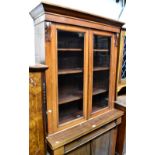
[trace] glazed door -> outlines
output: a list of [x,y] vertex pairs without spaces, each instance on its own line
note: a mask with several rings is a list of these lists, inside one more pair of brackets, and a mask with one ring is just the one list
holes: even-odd
[[110,109],[110,101],[109,97],[113,94],[110,94],[110,81],[112,80],[112,76],[111,78],[110,76],[111,70],[112,72],[111,65],[112,57],[112,52],[114,52],[113,45],[113,40],[114,38],[112,34],[103,32],[92,31],[90,32],[89,47],[90,47],[89,52],[89,99],[89,116],[97,115],[102,113],[105,111]]
[[56,119],[57,120],[55,125],[57,129],[57,130],[65,128],[75,124],[77,124],[85,120],[86,119],[87,111],[87,101],[88,67],[88,33],[85,29],[69,26],[60,25],[56,25],[55,28],[55,48],[56,49],[51,52],[56,52],[56,61],[55,59],[56,65],[56,75],[55,79],[56,79],[57,86],[54,91],[57,91],[57,97],[55,103],[54,103],[57,110],[55,111]]

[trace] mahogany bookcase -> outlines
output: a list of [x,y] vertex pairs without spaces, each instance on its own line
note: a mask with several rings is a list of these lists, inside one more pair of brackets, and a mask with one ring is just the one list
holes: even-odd
[[115,147],[117,130],[117,125],[121,123],[121,117],[124,113],[114,108],[116,85],[116,73],[118,49],[118,42],[121,28],[124,23],[87,13],[46,3],[41,3],[29,13],[34,20],[35,30],[35,53],[36,63],[44,64],[48,66],[46,73],[46,96],[47,100],[45,113],[47,114],[47,131],[46,141],[50,150],[51,154],[82,154],[83,151],[85,155],[90,154],[99,155],[103,152],[108,155],[113,155],[115,151]]

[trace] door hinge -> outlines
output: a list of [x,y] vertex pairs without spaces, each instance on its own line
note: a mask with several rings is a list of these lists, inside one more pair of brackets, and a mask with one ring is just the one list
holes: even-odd
[[52,41],[51,40],[51,33],[50,32],[51,22],[45,22],[45,40],[48,42]]
[[114,38],[115,42],[114,40],[115,43],[115,47],[118,47],[119,39],[119,34],[117,33],[115,33],[115,40]]

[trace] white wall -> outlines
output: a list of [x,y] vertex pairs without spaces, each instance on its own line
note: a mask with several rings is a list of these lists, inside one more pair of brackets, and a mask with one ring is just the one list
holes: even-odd
[[[107,17],[114,19],[118,19],[118,16],[122,8],[122,4],[121,0],[120,1],[119,3],[116,3],[116,0],[85,0],[80,0],[76,1],[70,0],[44,0],[44,2],[52,3],[55,4],[60,5],[62,6],[71,8],[85,11],[91,13]],[[36,0],[34,4],[31,5],[35,7],[38,4],[39,0]]]
[[[70,0],[47,0],[43,2],[46,2],[51,3],[59,5],[66,7],[72,8],[77,10],[81,10],[86,12],[98,15],[110,18],[117,20],[118,20],[118,17],[122,9],[122,2],[116,3],[116,0],[81,0],[76,1]],[[34,45],[32,46],[32,41],[30,44],[29,42],[30,51],[29,49],[30,55],[29,62],[30,64],[34,63]],[[28,12],[27,14],[27,18],[29,18],[28,24],[29,32],[31,32],[31,40],[33,36],[34,39],[34,35],[32,35],[34,33],[33,30],[32,20],[31,17],[28,17]],[[40,0],[35,0],[37,1],[32,1],[29,6],[29,11],[34,8],[34,7],[40,3]],[[33,42],[34,43],[34,40]]]

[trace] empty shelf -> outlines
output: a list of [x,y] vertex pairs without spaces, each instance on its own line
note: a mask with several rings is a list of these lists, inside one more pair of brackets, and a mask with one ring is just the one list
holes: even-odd
[[83,96],[82,92],[77,92],[79,93],[76,93],[72,94],[74,93],[66,94],[59,96],[59,104],[63,104],[74,101],[78,100],[83,98]]
[[58,48],[58,51],[83,51],[83,49],[77,48]]
[[93,71],[100,71],[105,70],[109,70],[109,67],[94,67]]
[[70,74],[78,73],[82,73],[83,71],[83,70],[79,68],[77,69],[60,69],[58,72],[59,75]]
[[94,49],[94,52],[108,52],[110,50],[108,49]]
[[95,95],[107,92],[107,90],[99,88],[94,88],[93,91],[93,95]]

